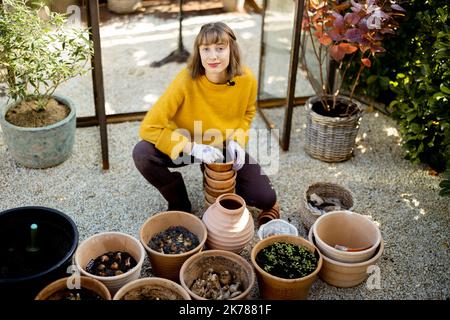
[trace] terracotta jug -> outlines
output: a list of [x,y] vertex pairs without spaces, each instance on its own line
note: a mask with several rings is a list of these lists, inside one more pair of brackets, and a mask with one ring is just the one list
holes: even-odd
[[207,229],[207,239],[206,244],[209,249],[227,250],[238,253],[253,239],[254,233],[254,224],[252,215],[246,207],[246,204],[243,198],[235,194],[228,193],[218,197],[214,203],[205,212],[202,219]]

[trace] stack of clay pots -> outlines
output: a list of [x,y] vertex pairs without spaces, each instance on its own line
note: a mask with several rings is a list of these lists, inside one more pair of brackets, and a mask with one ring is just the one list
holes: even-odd
[[205,169],[203,173],[204,177],[204,192],[206,204],[209,206],[215,202],[216,198],[223,194],[228,193],[235,193],[236,179],[236,171],[232,169],[233,161],[225,163],[214,163],[205,165]]
[[258,218],[258,224],[261,225],[262,225],[272,220],[276,219],[280,219],[280,207],[278,202],[276,202],[274,206],[269,210],[266,211],[262,211]]
[[368,276],[368,271],[370,267],[375,265],[382,255],[384,248],[384,243],[379,229],[377,225],[367,217],[360,214],[349,211],[333,211],[323,215],[318,218],[311,228],[309,234],[309,239],[320,251],[324,259],[322,268],[319,275],[325,282],[337,287],[351,287],[361,284]]

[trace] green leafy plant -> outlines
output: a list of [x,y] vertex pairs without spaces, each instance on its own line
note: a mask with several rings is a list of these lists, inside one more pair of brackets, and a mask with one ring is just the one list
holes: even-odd
[[294,244],[281,242],[277,242],[266,247],[259,252],[256,257],[256,261],[259,266],[272,275],[283,278],[291,279],[300,278],[312,273],[317,267],[318,261],[314,254],[305,248]]
[[87,30],[69,28],[65,25],[66,16],[49,10],[47,6],[39,3],[36,7],[32,2],[24,0],[3,0],[0,10],[0,81],[6,83],[8,96],[17,101],[24,101],[35,100],[37,106],[36,111],[44,110],[51,96],[60,84],[76,76],[83,74],[90,69],[85,65],[94,51]]
[[[397,17],[404,16],[405,10],[394,1],[378,0],[352,0],[348,1],[326,0],[306,0],[305,5],[305,10],[302,27],[307,33],[318,65],[319,81],[314,78],[305,58],[303,64],[306,69],[308,77],[316,93],[320,97],[324,110],[329,112],[337,107],[336,98],[340,93],[342,82],[348,82],[348,78],[352,78],[349,96],[351,102],[362,72],[372,66],[372,62],[380,53],[385,52],[382,41],[389,35],[394,34],[398,26]],[[329,55],[337,66],[337,72],[340,79],[336,89],[332,93],[328,85],[328,75],[323,72]],[[357,67],[351,75],[349,71],[354,60]],[[333,94],[333,103],[329,104],[327,96]],[[346,116],[351,113],[350,104],[345,112]]]

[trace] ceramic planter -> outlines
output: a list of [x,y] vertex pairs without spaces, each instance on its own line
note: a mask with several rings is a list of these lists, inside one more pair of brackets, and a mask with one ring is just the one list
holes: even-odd
[[[320,98],[317,96],[313,96],[306,101],[305,108],[307,111],[306,119],[305,142],[305,151],[312,157],[327,162],[338,162],[348,160],[352,155],[355,144],[355,139],[359,129],[360,122],[362,115],[362,107],[358,101],[352,100],[358,111],[353,115],[345,117],[334,117],[321,115],[315,111],[313,107],[315,103],[320,103]],[[344,96],[338,96],[337,100],[346,104],[350,102],[349,98]],[[332,101],[333,97],[329,95],[328,99]]]
[[[360,214],[349,211],[333,211],[319,217],[312,228],[318,248],[324,255],[334,260],[344,262],[354,263],[366,261],[373,256],[381,241],[381,234],[379,229],[375,223],[368,218]],[[340,250],[334,247],[337,245],[348,248],[347,251]]]
[[72,219],[65,214],[57,210],[44,207],[20,207],[0,212],[0,299],[33,300],[39,290],[51,282],[67,275],[67,269],[71,263],[72,257],[78,245],[78,230]]
[[167,279],[154,277],[156,278],[144,278],[132,281],[124,286],[114,295],[113,300],[191,300],[191,298],[184,288],[175,282]]
[[196,294],[191,289],[191,288],[195,280],[200,278],[204,272],[211,268],[215,272],[220,273],[224,271],[229,271],[242,285],[242,289],[240,294],[230,299],[231,300],[238,300],[245,299],[250,293],[255,281],[255,276],[252,266],[242,257],[234,253],[221,250],[208,250],[196,254],[187,259],[180,269],[180,282],[183,287],[194,300],[207,300],[207,299]]
[[[199,218],[192,214],[180,211],[168,211],[159,213],[147,219],[141,227],[140,232],[140,240],[148,255],[152,266],[152,273],[157,276],[167,278],[171,280],[178,281],[179,271],[184,261],[194,254],[202,250],[205,244],[207,237],[207,230],[204,224]],[[198,237],[199,241],[199,245],[192,250],[178,254],[166,254],[153,250],[148,244],[151,239],[157,234],[166,230],[173,226],[182,226]]]
[[202,219],[208,231],[208,237],[206,243],[208,248],[231,251],[238,253],[253,239],[254,233],[254,225],[253,218],[249,211],[243,198],[235,194],[225,194],[220,196],[216,199],[215,203],[210,206],[203,215]]
[[[94,235],[83,241],[78,248],[75,254],[75,263],[82,275],[96,279],[102,282],[109,290],[113,294],[119,290],[124,285],[129,282],[139,278],[145,256],[145,251],[140,241],[130,235],[119,232],[102,232]],[[86,271],[86,267],[90,261],[108,252],[117,252],[115,251],[127,252],[136,260],[137,264],[132,268],[123,274],[112,276],[100,276],[92,274]]]
[[[101,282],[95,279],[88,277],[81,276],[79,279],[80,281],[80,287],[91,291],[99,296],[104,300],[111,300],[111,296],[109,291],[105,285]],[[59,291],[67,289],[67,281],[70,277],[66,277],[55,281],[48,285],[39,292],[35,299],[36,300],[48,300],[53,295]]]
[[[342,287],[344,288],[357,286],[367,279],[368,275],[368,266],[376,265],[384,251],[384,242],[382,238],[380,243],[373,257],[366,261],[357,263],[345,263],[334,260],[322,254],[323,260],[323,264],[319,274],[320,278],[329,284],[338,287]],[[309,232],[309,241],[315,244],[315,240],[312,229]]]
[[5,116],[8,110],[18,103],[13,103],[6,106],[0,114],[0,124],[4,135],[4,139],[12,156],[17,162],[26,167],[33,168],[46,168],[55,166],[65,161],[70,155],[75,141],[76,119],[76,113],[74,104],[67,98],[54,94],[53,98],[70,108],[70,113],[66,118],[54,124],[48,126],[37,128],[29,128],[16,126],[6,121]]
[[[259,241],[252,250],[251,255],[251,260],[257,275],[261,296],[263,299],[280,300],[295,300],[306,299],[310,289],[318,274],[322,267],[323,259],[320,253],[312,243],[298,236],[286,235],[274,235]],[[286,242],[304,247],[316,255],[318,262],[315,271],[305,277],[293,279],[286,279],[271,275],[260,267],[256,261],[257,254],[263,249],[277,242]]]

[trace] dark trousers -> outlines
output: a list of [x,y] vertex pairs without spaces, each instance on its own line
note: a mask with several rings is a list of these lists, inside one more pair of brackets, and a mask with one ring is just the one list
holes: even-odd
[[[184,166],[190,163],[194,163],[194,158],[187,155],[184,162],[172,161],[171,158],[157,149],[154,144],[146,141],[141,141],[134,146],[133,157],[136,167],[146,180],[159,190],[162,195],[168,202],[168,210],[177,210],[191,212],[191,204],[188,197],[186,188],[181,173],[175,171],[171,172],[168,168],[175,168]],[[246,202],[250,206],[256,207],[263,210],[269,210],[276,203],[276,194],[267,176],[262,171],[260,166],[246,153],[245,165],[237,172],[236,181],[236,194],[240,195]]]

